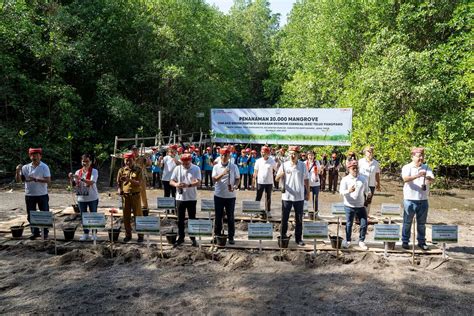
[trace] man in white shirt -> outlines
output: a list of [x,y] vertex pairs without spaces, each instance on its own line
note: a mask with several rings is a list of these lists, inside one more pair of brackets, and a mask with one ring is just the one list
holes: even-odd
[[[42,148],[29,148],[29,156],[32,162],[23,166],[19,164],[16,168],[16,174],[15,178],[17,182],[25,182],[25,198],[28,223],[30,220],[30,211],[36,211],[38,205],[39,211],[49,211],[49,203],[48,186],[51,182],[51,176],[49,167],[45,163],[41,162],[42,154]],[[40,229],[31,227],[32,236],[30,236],[30,239],[35,239],[40,236]],[[49,230],[45,228],[43,231],[43,236],[46,240]]]
[[296,228],[295,229],[295,241],[300,247],[305,245],[302,239],[302,229],[304,201],[309,199],[309,187],[308,174],[304,162],[298,161],[298,155],[300,150],[300,146],[290,146],[288,152],[289,152],[290,160],[282,163],[278,171],[276,178],[277,181],[283,179],[282,185],[284,189],[282,192],[282,215],[280,231],[282,237],[286,237],[289,217],[292,207],[295,211]]
[[[191,163],[192,157],[190,154],[182,154],[181,159],[182,165],[175,167],[172,174],[170,181],[171,186],[175,187],[177,190],[176,200],[178,213],[178,239],[175,246],[178,246],[184,242],[185,234],[185,215],[187,210],[189,219],[196,219],[197,190],[197,186],[199,186],[201,182],[201,171],[199,167]],[[195,237],[191,237],[192,245],[197,247]]]
[[347,169],[349,170],[349,174],[341,179],[340,186],[340,194],[343,195],[344,201],[344,205],[346,216],[346,239],[343,243],[343,248],[349,248],[351,241],[352,225],[356,214],[360,220],[359,247],[364,250],[368,249],[365,243],[365,238],[367,230],[367,212],[365,206],[366,198],[370,198],[370,191],[366,177],[358,173],[358,163],[355,159],[347,162]]
[[411,154],[412,162],[402,167],[402,176],[404,183],[403,191],[404,197],[404,214],[402,232],[402,247],[409,250],[409,243],[413,218],[416,214],[417,233],[418,247],[424,250],[428,250],[425,237],[426,229],[426,224],[428,213],[428,206],[429,184],[435,179],[432,170],[424,163],[424,148],[420,147],[412,148]]
[[[359,170],[360,174],[364,175],[368,180],[368,185],[373,197],[375,190],[380,191],[380,166],[377,160],[373,159],[374,155],[374,148],[371,146],[367,146],[364,150],[365,157],[360,159],[358,163]],[[368,201],[367,211],[367,215],[369,215],[370,209],[371,201]]]
[[230,150],[225,147],[220,150],[220,161],[213,167],[212,176],[215,186],[214,200],[215,206],[215,216],[214,235],[218,236],[222,235],[223,218],[225,209],[227,215],[228,225],[228,234],[229,244],[234,244],[235,226],[234,212],[235,208],[236,196],[235,188],[238,186],[240,179],[240,174],[237,165],[230,163],[229,159],[230,157]]
[[271,198],[273,183],[273,176],[275,171],[277,171],[277,164],[274,159],[270,157],[270,148],[267,146],[263,146],[261,149],[261,153],[262,157],[257,160],[254,167],[254,180],[257,184],[256,201],[261,201],[262,196],[265,190],[265,209],[267,218],[271,218]]
[[[176,152],[178,147],[177,145],[173,145],[167,148],[167,155],[163,158],[162,163],[162,180],[164,191],[164,197],[176,197],[176,188],[170,185],[171,176],[176,166],[180,164],[180,162],[176,156]],[[169,213],[169,210],[166,211]]]

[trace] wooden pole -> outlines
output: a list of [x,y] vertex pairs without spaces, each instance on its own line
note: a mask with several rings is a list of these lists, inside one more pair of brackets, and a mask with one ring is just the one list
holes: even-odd
[[[340,221],[340,216],[338,216],[337,230],[336,243],[336,257],[340,256],[339,255],[339,237]],[[347,226],[347,223],[346,224]]]
[[415,240],[416,234],[415,236],[416,224],[416,213],[413,218],[412,227],[413,225],[413,238],[412,243],[413,241],[412,250],[412,265],[415,265]]
[[162,235],[161,228],[160,231],[160,248],[161,258],[164,259],[163,248]]
[[54,214],[52,215],[53,219],[53,229],[54,243],[55,251],[55,255],[57,255],[57,244],[56,231],[55,222],[55,218]]
[[110,172],[109,183],[109,187],[112,187],[114,182],[114,171],[115,167],[117,150],[118,144],[118,136],[115,136],[114,149],[113,155],[111,161]]
[[138,134],[135,134],[135,146],[138,146]]

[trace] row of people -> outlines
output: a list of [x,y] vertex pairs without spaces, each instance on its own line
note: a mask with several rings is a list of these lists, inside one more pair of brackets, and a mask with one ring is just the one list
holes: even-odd
[[[270,155],[270,148],[264,145],[261,150],[261,157],[255,161],[254,175],[257,185],[256,200],[260,201],[265,191],[265,210],[270,217],[273,174],[276,170],[276,181],[282,181],[282,219],[280,229],[282,236],[286,235],[290,211],[294,209],[296,223],[295,240],[298,245],[304,245],[302,238],[303,204],[312,195],[315,202],[313,208],[317,211],[318,177],[320,173],[320,163],[314,159],[314,152],[306,152],[307,160],[300,160],[300,146],[289,146],[288,159],[279,165]],[[375,189],[380,190],[380,175],[377,175],[378,166],[372,158],[374,149],[367,146],[365,161],[347,160],[347,167],[349,174],[342,179],[339,192],[343,196],[346,213],[346,239],[343,247],[350,247],[352,227],[355,216],[359,216],[360,224],[359,246],[366,250],[365,239],[367,224],[368,208]],[[404,182],[404,218],[402,232],[403,247],[407,249],[413,217],[417,215],[418,246],[426,250],[425,227],[427,217],[429,185],[434,178],[432,171],[424,163],[424,148],[413,148],[412,153],[412,162],[402,167],[402,178]],[[178,229],[179,233],[178,244],[184,242],[184,221],[186,210],[190,219],[196,218],[197,188],[201,182],[201,169],[192,162],[192,155],[186,152],[177,159],[175,151],[176,147],[170,146],[167,157],[163,158],[163,167],[168,169],[169,177],[165,189],[177,191]],[[240,181],[240,172],[237,164],[231,162],[231,151],[227,146],[219,150],[220,155],[213,167],[211,175],[215,186],[214,198],[215,206],[215,216],[214,235],[222,235],[222,221],[225,211],[227,215],[229,244],[234,244],[235,228],[234,214],[236,199],[236,190]],[[51,174],[48,166],[41,161],[43,151],[39,148],[29,148],[31,163],[24,166],[18,165],[16,172],[16,181],[25,183],[25,199],[28,215],[38,207],[42,211],[49,211],[48,185],[51,181]],[[124,242],[132,238],[131,221],[131,211],[136,216],[142,215],[141,193],[143,186],[143,168],[136,162],[139,157],[136,153],[131,152],[124,154],[124,166],[118,171],[117,182],[119,193],[123,197],[124,223],[126,235]],[[99,201],[97,188],[98,172],[91,164],[91,157],[86,154],[81,157],[82,167],[74,173],[69,175],[72,184],[75,188],[81,212],[96,212]],[[32,227],[32,239],[40,236],[40,230]],[[165,161],[173,162],[174,168],[166,167]],[[88,233],[85,229],[83,239],[87,239]],[[46,238],[49,231],[46,228],[43,233]],[[143,241],[143,236],[138,234],[138,241]],[[194,246],[196,241],[192,239]],[[365,175],[367,169],[369,174]]]

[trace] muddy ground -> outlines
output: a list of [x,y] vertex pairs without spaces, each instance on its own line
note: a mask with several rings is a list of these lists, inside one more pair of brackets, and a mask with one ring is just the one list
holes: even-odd
[[[113,259],[107,242],[94,248],[90,243],[59,244],[58,253],[55,257],[53,242],[23,240],[18,244],[5,241],[9,234],[0,232],[0,314],[39,313],[78,314],[91,313],[143,314],[148,313],[169,315],[176,314],[247,315],[263,314],[280,315],[331,314],[438,314],[471,315],[474,301],[474,197],[471,190],[434,191],[430,198],[429,222],[459,225],[459,243],[448,247],[449,260],[443,260],[440,255],[420,255],[418,265],[413,266],[407,254],[393,254],[385,259],[382,254],[371,252],[362,253],[358,252],[345,253],[337,259],[334,252],[319,251],[315,258],[311,252],[289,251],[281,257],[278,251],[234,250],[222,249],[212,253],[208,248],[198,249],[186,245],[177,249],[165,248],[162,259],[158,246],[153,245],[149,251],[145,245],[129,244],[116,245]],[[20,186],[0,191],[0,231],[5,232],[10,225],[24,221],[24,194]],[[379,215],[380,203],[401,203],[401,183],[387,180],[384,184],[384,191],[376,195],[371,212],[373,216]],[[63,208],[71,203],[71,197],[60,182],[54,185],[50,195],[51,208]],[[117,200],[114,191],[101,186],[100,206],[117,207]],[[329,215],[329,203],[341,201],[339,196],[324,191],[321,195],[321,215]],[[148,198],[151,207],[155,206],[155,198],[162,195],[162,190],[150,190]],[[273,192],[273,213],[278,214],[280,193]],[[255,191],[239,191],[239,199],[254,199]],[[212,192],[203,190],[199,193],[201,198],[212,198]],[[368,241],[372,239],[373,232],[369,231]],[[240,231],[243,239],[246,233]]]

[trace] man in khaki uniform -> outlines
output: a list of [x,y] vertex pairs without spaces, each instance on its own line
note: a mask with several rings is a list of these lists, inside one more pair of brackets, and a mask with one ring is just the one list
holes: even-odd
[[[134,216],[142,216],[142,211],[140,201],[140,197],[142,178],[142,169],[135,164],[133,153],[126,153],[124,156],[124,160],[125,166],[120,169],[117,176],[117,182],[119,189],[119,193],[122,197],[123,201],[123,215],[126,237],[124,238],[124,242],[130,241],[132,236],[131,221],[131,212],[133,209]],[[143,242],[143,234],[138,234],[138,242]]]
[[135,157],[135,164],[141,169],[142,173],[141,187],[140,188],[141,206],[142,210],[148,210],[148,205],[146,189],[146,184],[147,182],[146,177],[147,173],[146,168],[150,166],[151,166],[151,160],[143,155],[141,155],[140,156],[138,147],[134,145],[133,147],[132,145],[132,150]]

